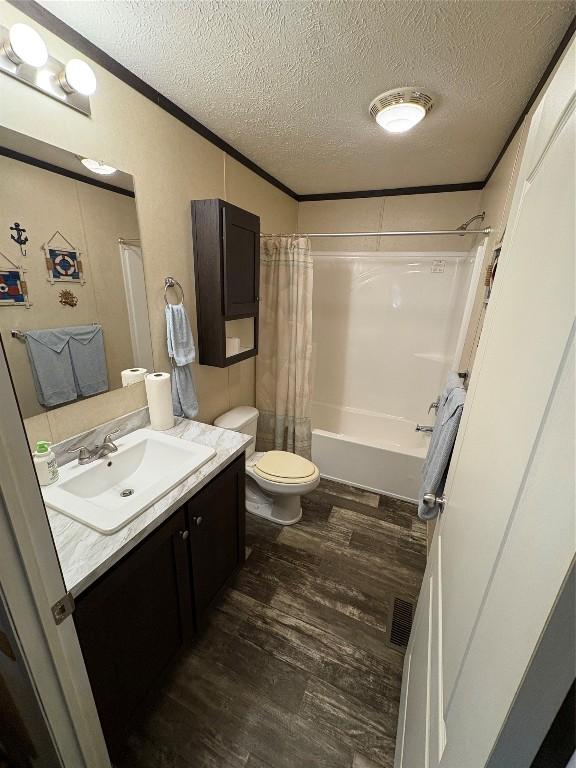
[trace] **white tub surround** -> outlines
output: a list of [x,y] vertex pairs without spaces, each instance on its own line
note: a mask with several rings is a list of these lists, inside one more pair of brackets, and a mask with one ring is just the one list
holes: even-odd
[[[421,481],[421,470],[428,447],[429,435],[421,432],[416,432],[416,423],[409,420],[372,412],[334,406],[327,404],[313,403],[312,457],[315,464],[319,467],[322,477],[351,484],[368,490],[416,502]],[[431,414],[427,423],[433,424],[435,414]]]
[[432,426],[435,416],[427,410],[441,392],[448,372],[453,366],[476,250],[469,251],[407,252],[315,252],[312,427],[312,458],[324,476],[404,499],[416,500],[420,483],[420,473],[429,438],[415,431],[417,422]]
[[[216,456],[122,529],[111,535],[102,534],[51,509],[46,510],[67,589],[77,596],[170,516],[177,509],[200,490],[226,466],[243,453],[251,438],[245,435],[205,424],[180,418],[176,425],[165,433],[176,437],[216,449]],[[131,432],[142,425],[142,411],[126,417],[133,426]],[[123,419],[106,424],[107,428]],[[78,441],[80,436],[66,443]],[[82,439],[89,441],[85,434]]]
[[[452,367],[474,260],[474,252],[314,253],[313,343],[313,403],[326,403],[346,409],[360,410],[426,423],[427,408],[441,390],[447,374]],[[313,428],[322,426],[313,417]]]

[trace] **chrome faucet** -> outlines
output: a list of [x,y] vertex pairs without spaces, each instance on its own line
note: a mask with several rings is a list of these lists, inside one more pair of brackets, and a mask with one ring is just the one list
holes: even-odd
[[416,429],[415,431],[419,432],[428,433],[432,433],[434,429],[434,427],[433,426],[429,426],[417,424]]
[[119,432],[118,428],[106,435],[102,444],[89,448],[82,446],[68,449],[66,453],[78,453],[78,464],[83,465],[88,464],[109,454],[117,451],[118,449],[112,438],[113,435]]

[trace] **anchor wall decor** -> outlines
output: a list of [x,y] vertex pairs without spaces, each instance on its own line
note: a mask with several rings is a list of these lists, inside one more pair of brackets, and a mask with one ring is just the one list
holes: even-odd
[[11,234],[11,239],[19,245],[22,256],[25,257],[26,255],[26,251],[24,247],[27,244],[29,239],[26,235],[26,230],[16,221],[13,226],[10,226],[10,231],[13,231],[17,234]]

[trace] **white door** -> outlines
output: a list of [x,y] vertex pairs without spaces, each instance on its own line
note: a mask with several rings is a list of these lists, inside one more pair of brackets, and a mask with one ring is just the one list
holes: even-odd
[[133,356],[133,360],[126,362],[126,368],[133,367],[142,367],[150,371],[154,370],[151,340],[148,313],[148,306],[144,273],[142,250],[140,246],[126,243],[120,243],[120,256],[124,282],[128,313]]
[[[446,488],[447,506],[437,527],[406,657],[395,768],[485,768],[575,554],[574,446],[574,351],[576,167],[576,46],[573,42],[533,117],[500,260],[498,276],[489,307]],[[536,740],[545,735],[532,732],[523,738]]]

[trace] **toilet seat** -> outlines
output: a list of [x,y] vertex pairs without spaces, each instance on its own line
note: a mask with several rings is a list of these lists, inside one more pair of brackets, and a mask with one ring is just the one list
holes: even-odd
[[312,462],[303,457],[284,451],[273,450],[262,454],[252,467],[254,474],[267,481],[284,485],[300,485],[314,481],[319,475],[319,470]]

